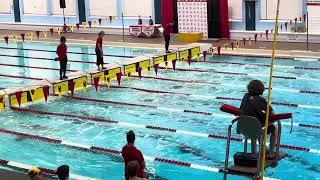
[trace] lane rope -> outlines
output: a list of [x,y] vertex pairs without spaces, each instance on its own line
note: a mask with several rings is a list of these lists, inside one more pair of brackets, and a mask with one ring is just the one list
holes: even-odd
[[[25,68],[36,69],[51,70],[59,70],[61,69],[55,68],[40,67],[34,66],[19,65],[6,64],[0,63],[0,66],[4,66],[19,67]],[[72,72],[76,72],[79,70],[68,70],[66,71]]]
[[[161,131],[171,133],[175,133],[179,134],[205,138],[211,139],[215,139],[226,140],[227,136],[218,135],[212,134],[201,133],[189,131],[180,130],[169,128],[155,126],[149,125],[137,124],[125,122],[116,121],[108,119],[98,117],[84,116],[80,116],[76,115],[59,113],[49,112],[25,108],[12,107],[10,108],[14,111],[21,112],[27,112],[35,114],[45,115],[56,116],[72,118],[76,118],[76,119],[93,121],[97,122],[106,123],[116,126],[135,128],[149,129],[150,130]],[[310,152],[316,154],[320,154],[320,150],[319,149],[315,149],[296,146],[288,145],[280,145],[281,148],[300,151]],[[237,142],[244,142],[244,138],[240,138],[232,137],[231,140]],[[34,137],[40,140],[44,139],[37,136]],[[34,136],[29,136],[32,137]]]
[[30,77],[18,76],[10,75],[0,74],[0,77],[15,78],[19,79],[23,79],[38,80],[43,80],[45,79]]

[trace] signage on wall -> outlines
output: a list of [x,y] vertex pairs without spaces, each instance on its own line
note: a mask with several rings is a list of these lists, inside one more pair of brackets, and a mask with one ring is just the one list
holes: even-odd
[[200,32],[204,33],[203,34],[204,38],[208,38],[208,32],[207,11],[207,0],[178,0],[177,3],[178,21],[178,25],[179,33]]

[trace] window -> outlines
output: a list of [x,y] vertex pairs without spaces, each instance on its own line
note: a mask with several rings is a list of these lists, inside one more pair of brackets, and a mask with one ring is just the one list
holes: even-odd
[[[302,16],[302,0],[281,0],[280,3],[280,10],[279,19],[284,20],[292,19],[297,18]],[[277,0],[261,0],[261,19],[275,19],[277,4]]]
[[11,13],[11,0],[1,0],[0,13]]
[[117,16],[117,0],[90,0],[89,2],[90,12],[90,16],[108,17],[109,16]]
[[[66,4],[66,8],[64,10],[66,16],[76,16],[76,0],[65,0]],[[60,3],[59,1],[61,0],[51,0],[52,8],[52,14],[55,15],[61,15],[63,14],[63,10],[60,7]]]
[[242,18],[242,2],[243,4],[242,0],[229,0],[228,2],[229,10],[228,8],[229,12],[229,19],[236,19],[241,20]]
[[28,14],[41,15],[47,15],[48,11],[47,13],[47,0],[23,0],[24,10],[24,14]]
[[123,12],[125,16],[152,16],[152,9],[153,9],[152,5],[152,1],[150,0],[123,0]]

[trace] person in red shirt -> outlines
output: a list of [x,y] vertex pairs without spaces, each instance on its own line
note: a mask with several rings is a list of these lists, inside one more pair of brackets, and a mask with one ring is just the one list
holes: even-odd
[[60,39],[60,43],[57,48],[56,53],[59,56],[55,59],[58,60],[60,63],[60,80],[67,79],[69,78],[66,76],[67,60],[67,49],[66,40],[65,36],[62,36]]
[[164,30],[163,32],[165,43],[165,47],[166,53],[170,53],[169,51],[170,37],[172,32],[173,34],[173,28],[174,24],[173,21],[169,21],[171,22],[169,23],[164,26]]
[[100,70],[100,66],[101,64],[101,68],[104,69],[105,69],[104,67],[103,54],[103,50],[102,46],[103,42],[103,38],[105,34],[104,31],[100,31],[98,35],[98,38],[96,40],[96,46],[95,50],[97,59],[96,63],[98,67],[98,70]]
[[137,176],[141,178],[146,178],[146,174],[144,171],[144,170],[146,166],[143,155],[142,155],[141,151],[140,151],[134,146],[135,136],[134,132],[131,129],[127,134],[127,143],[122,149],[122,156],[124,160],[125,164],[125,176],[126,180],[130,179],[129,178],[127,167],[129,162],[133,161],[137,161],[139,165]]

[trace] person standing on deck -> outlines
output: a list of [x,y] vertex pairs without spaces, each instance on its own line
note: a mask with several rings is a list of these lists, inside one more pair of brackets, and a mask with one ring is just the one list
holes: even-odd
[[60,63],[60,80],[67,79],[69,78],[66,76],[67,62],[68,58],[67,57],[67,49],[66,40],[65,36],[62,36],[60,39],[60,43],[57,48],[56,53],[59,56],[55,59],[58,60]]
[[174,24],[172,20],[171,19],[170,23],[167,24],[163,27],[164,29],[163,33],[165,42],[165,47],[166,53],[170,53],[169,48],[170,43],[171,33],[173,33],[173,28]]
[[96,46],[95,50],[97,59],[96,61],[97,67],[98,65],[98,70],[100,70],[100,64],[102,69],[106,69],[104,67],[103,52],[103,47],[102,49],[103,42],[103,38],[105,34],[104,31],[100,31],[98,35],[98,38],[96,40]]

